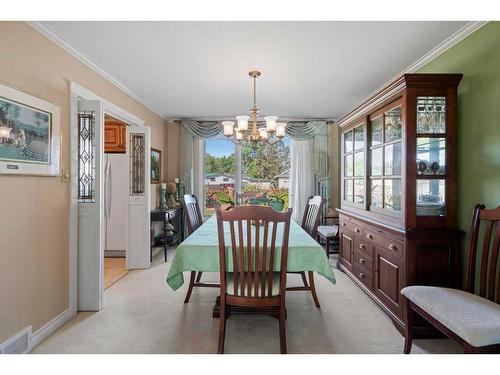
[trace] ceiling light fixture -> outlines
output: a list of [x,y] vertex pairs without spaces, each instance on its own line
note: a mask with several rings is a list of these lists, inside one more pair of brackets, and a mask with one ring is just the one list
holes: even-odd
[[285,136],[286,123],[282,122],[277,122],[278,116],[268,116],[264,117],[265,123],[265,127],[263,122],[259,122],[257,117],[259,110],[256,106],[256,80],[262,73],[258,71],[250,71],[249,74],[253,81],[253,106],[250,111],[251,115],[252,126],[249,130],[249,122],[250,116],[244,115],[236,116],[237,124],[235,128],[235,121],[224,121],[222,122],[224,134],[225,137],[237,144],[241,144],[243,142],[248,142],[254,145],[266,143],[272,145],[282,141]]

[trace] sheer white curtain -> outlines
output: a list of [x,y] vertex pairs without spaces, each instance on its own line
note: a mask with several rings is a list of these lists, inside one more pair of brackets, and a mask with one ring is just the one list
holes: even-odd
[[315,189],[314,183],[315,179],[314,172],[314,141],[313,137],[305,140],[291,142],[291,157],[290,180],[290,205],[293,209],[292,218],[300,224],[302,219],[308,196],[314,195]]
[[204,161],[204,140],[195,136],[185,128],[185,126],[181,123],[181,153],[180,157],[181,183],[185,189],[185,194],[195,194],[198,198],[200,208],[204,207],[204,190],[203,183],[204,173],[203,169]]

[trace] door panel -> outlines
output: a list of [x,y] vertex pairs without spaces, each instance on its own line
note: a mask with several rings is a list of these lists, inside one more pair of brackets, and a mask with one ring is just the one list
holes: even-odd
[[375,246],[375,290],[375,294],[383,301],[385,305],[396,313],[401,315],[401,296],[400,291],[402,287],[402,282],[403,278],[401,260],[389,253],[384,249]]
[[103,198],[101,194],[103,190],[103,161],[101,157],[103,153],[103,133],[104,115],[101,101],[91,101],[79,100],[78,105],[78,226],[78,311],[96,311],[102,308],[103,259],[104,253],[104,235]]
[[352,236],[350,233],[342,232],[341,234],[340,247],[340,253],[341,263],[347,268],[352,271],[353,241]]
[[146,268],[150,266],[150,127],[127,126],[127,153],[129,170],[128,191],[128,224],[127,269]]

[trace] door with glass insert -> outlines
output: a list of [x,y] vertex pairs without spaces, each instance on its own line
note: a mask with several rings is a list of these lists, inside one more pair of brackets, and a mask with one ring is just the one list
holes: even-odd
[[344,160],[343,181],[343,201],[348,204],[364,206],[365,202],[365,128],[365,124],[363,123],[343,133],[343,156]]
[[442,216],[446,215],[446,96],[417,96],[416,113],[416,216]]
[[104,246],[104,217],[102,208],[104,198],[102,194],[103,190],[103,139],[104,117],[102,101],[96,100],[89,101],[79,99],[78,104],[78,151],[77,155],[78,175],[78,267],[77,299],[79,311],[96,311],[102,309],[102,298]]
[[370,117],[369,148],[370,155],[369,174],[369,184],[370,210],[383,212],[392,216],[400,216],[402,208],[402,127],[401,105],[396,103],[377,113]]
[[150,266],[150,196],[150,128],[143,126],[127,126],[127,155],[129,162],[128,227],[127,233],[128,237],[127,256],[127,269],[146,268]]

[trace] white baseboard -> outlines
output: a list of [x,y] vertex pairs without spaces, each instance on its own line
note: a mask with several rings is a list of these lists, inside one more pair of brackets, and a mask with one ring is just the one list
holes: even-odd
[[31,338],[29,351],[33,350],[37,346],[44,340],[51,335],[58,329],[64,325],[67,322],[72,319],[76,316],[76,313],[69,308],[51,320],[32,334]]

